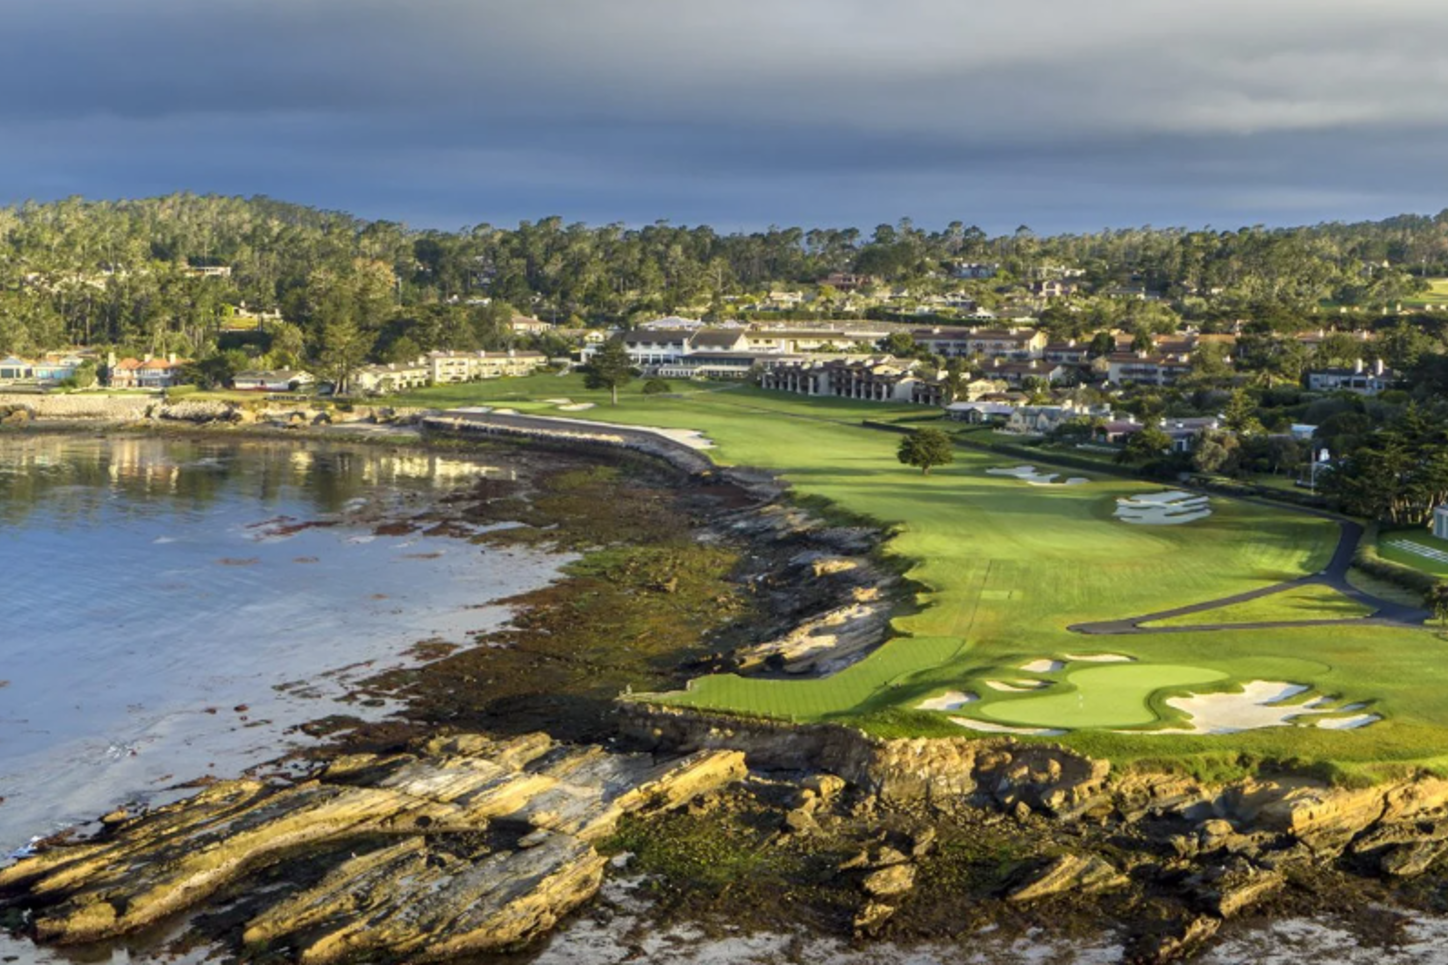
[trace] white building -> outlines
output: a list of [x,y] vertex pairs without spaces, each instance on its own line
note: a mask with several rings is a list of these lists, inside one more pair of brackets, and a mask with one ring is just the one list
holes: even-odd
[[1448,540],[1448,504],[1435,509],[1433,523],[1433,533],[1435,537],[1442,539]]

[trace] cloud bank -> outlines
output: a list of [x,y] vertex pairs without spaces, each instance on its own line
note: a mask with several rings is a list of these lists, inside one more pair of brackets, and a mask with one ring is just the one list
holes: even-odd
[[443,228],[556,214],[587,221],[708,221],[728,228],[790,223],[869,225],[907,215],[926,225],[957,219],[995,229],[1078,230],[1133,223],[1241,225],[1371,217],[1448,207],[1448,57],[1439,51],[1448,13],[1441,0],[1198,0],[1190,5],[1126,0],[731,0],[725,4],[659,0],[164,0],[18,0],[6,15],[8,56],[1,59],[0,198],[136,195],[181,189],[274,196]]

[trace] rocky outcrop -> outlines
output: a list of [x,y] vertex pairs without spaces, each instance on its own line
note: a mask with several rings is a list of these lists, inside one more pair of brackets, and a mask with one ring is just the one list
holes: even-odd
[[603,859],[591,846],[626,814],[675,807],[744,776],[742,753],[711,750],[661,762],[646,754],[612,754],[595,747],[565,747],[540,734],[498,742],[475,736],[435,742],[410,754],[342,757],[314,780],[280,788],[253,781],[220,782],[188,800],[143,816],[112,821],[95,840],[55,847],[0,871],[0,890],[34,910],[36,938],[61,943],[93,941],[132,932],[200,902],[262,868],[301,858],[338,862],[327,878],[258,916],[247,928],[247,942],[287,941],[302,947],[305,960],[320,962],[379,953],[425,959],[510,948],[539,934],[594,893],[602,879]]
[[1094,855],[1085,856],[1071,854],[1061,856],[1035,873],[1025,882],[1011,891],[1006,898],[1012,902],[1025,903],[1068,892],[1076,894],[1089,894],[1116,889],[1126,885],[1129,879],[1101,857]]
[[1019,803],[1031,809],[1064,814],[1076,811],[1103,795],[1110,763],[1094,760],[1053,744],[1026,744],[1006,739],[877,739],[857,730],[834,725],[795,726],[626,701],[619,705],[624,731],[654,747],[688,751],[725,748],[742,750],[753,767],[826,770],[875,795],[887,804],[920,802],[944,809],[984,805],[1011,807]]

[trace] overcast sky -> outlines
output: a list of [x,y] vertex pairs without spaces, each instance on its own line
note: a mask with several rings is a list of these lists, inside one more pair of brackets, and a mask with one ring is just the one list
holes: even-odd
[[567,221],[710,223],[728,229],[787,224],[871,226],[905,216],[932,228],[956,219],[1001,232],[1025,223],[1040,232],[1145,224],[1229,227],[1371,218],[1448,208],[1448,3],[1438,0],[606,0],[0,0],[5,48],[0,74],[0,202],[68,196],[129,197],[183,190],[262,195],[446,229],[561,214]]

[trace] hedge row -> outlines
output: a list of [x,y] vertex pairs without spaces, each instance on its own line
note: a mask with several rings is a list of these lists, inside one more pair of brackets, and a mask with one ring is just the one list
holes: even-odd
[[1410,591],[1422,594],[1426,600],[1428,595],[1441,580],[1433,575],[1382,557],[1377,552],[1378,527],[1370,524],[1354,556],[1353,565],[1374,577],[1394,584]]

